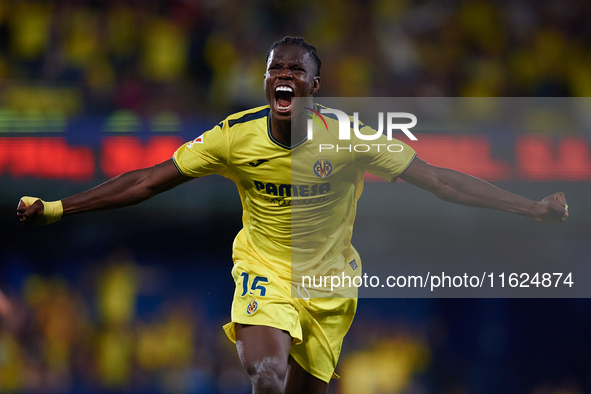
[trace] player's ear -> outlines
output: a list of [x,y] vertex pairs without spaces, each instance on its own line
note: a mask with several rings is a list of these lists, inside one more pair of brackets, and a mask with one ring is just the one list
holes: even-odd
[[319,90],[320,86],[320,77],[318,76],[317,75],[314,79],[312,89],[310,93],[313,95],[314,94]]

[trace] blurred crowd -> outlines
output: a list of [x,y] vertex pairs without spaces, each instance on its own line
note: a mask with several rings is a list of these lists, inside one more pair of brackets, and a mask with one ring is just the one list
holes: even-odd
[[[161,278],[167,275],[187,275],[180,267],[150,267],[139,264],[128,249],[115,249],[104,259],[85,266],[76,275],[77,268],[71,267],[44,276],[34,271],[24,275],[22,283],[5,283],[4,290],[8,295],[0,291],[0,393],[159,393],[230,394],[251,393],[250,383],[238,360],[235,348],[220,327],[228,321],[229,303],[220,301],[206,303],[203,296],[190,296],[190,290],[179,288],[179,283],[174,283],[175,291],[162,285]],[[393,329],[387,322],[361,320],[352,332],[339,369],[343,379],[333,383],[331,393],[399,393],[411,386],[415,378],[425,371],[430,359],[430,350],[426,336],[421,330],[413,331],[402,325]],[[221,319],[207,315],[206,308],[222,310]],[[205,275],[211,283],[221,279]]]
[[226,0],[208,1],[191,0],[127,1],[63,0],[56,1],[2,0],[0,4],[0,105],[16,111],[59,111],[66,114],[107,113],[117,109],[133,110],[142,115],[167,111],[179,114],[212,114],[219,116],[265,102],[262,86],[265,54],[273,42],[288,34],[302,36],[317,46],[324,65],[321,95],[350,97],[389,96],[591,96],[591,4],[585,1],[519,0],[506,1],[462,0],[431,1],[343,0],[272,2]]
[[33,272],[26,276],[19,291],[10,291],[4,300],[9,303],[9,309],[0,314],[0,393],[49,393],[112,392],[161,393],[249,393],[250,384],[237,359],[233,344],[225,337],[219,325],[207,320],[199,312],[195,299],[175,298],[170,290],[158,295],[146,313],[138,304],[142,294],[148,292],[155,275],[165,275],[159,271],[150,273],[150,269],[139,266],[127,250],[117,250],[99,264],[86,267],[84,275],[74,280],[66,277],[65,273],[42,275]]
[[[43,274],[24,256],[8,258],[9,263],[0,269],[0,393],[126,393],[247,394],[251,392],[249,379],[239,363],[235,348],[221,328],[228,320],[233,283],[220,277],[220,273],[178,261],[169,265],[148,263],[137,258],[131,249],[116,247],[98,260],[85,256],[78,261],[48,266]],[[590,303],[552,301],[515,303],[510,300],[468,300],[400,299],[374,300],[362,299],[356,319],[346,338],[337,371],[341,378],[331,382],[329,394],[456,394],[505,392],[535,394],[582,394],[588,382],[588,343],[580,343],[589,325]],[[220,261],[199,261],[201,265],[225,265]]]

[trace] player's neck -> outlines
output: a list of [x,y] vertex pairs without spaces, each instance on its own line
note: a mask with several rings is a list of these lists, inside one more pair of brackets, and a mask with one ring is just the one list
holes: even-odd
[[280,121],[276,119],[271,118],[270,127],[271,125],[271,134],[276,141],[282,144],[287,146],[291,146],[298,143],[306,138],[307,131],[305,127],[305,122]]
[[274,139],[284,145],[291,145],[291,122],[281,122],[271,119],[270,125],[271,127],[271,133]]
[[271,119],[270,123],[271,129],[271,133],[274,139],[280,143],[287,146],[291,146],[293,143],[297,143],[303,140],[306,136],[306,130],[298,121],[297,123],[302,127],[294,127],[294,124],[290,121],[283,122]]

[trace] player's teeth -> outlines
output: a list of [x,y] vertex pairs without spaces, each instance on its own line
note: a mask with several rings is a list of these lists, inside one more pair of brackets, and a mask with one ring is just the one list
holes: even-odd
[[283,107],[279,105],[277,105],[278,109],[283,110],[289,109],[290,107],[291,106]]
[[280,86],[276,88],[276,91],[282,91],[293,92],[292,88],[290,87],[284,86]]

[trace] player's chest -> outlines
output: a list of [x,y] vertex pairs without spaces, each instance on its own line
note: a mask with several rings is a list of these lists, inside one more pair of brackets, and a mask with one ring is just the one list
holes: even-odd
[[292,151],[285,149],[258,149],[254,147],[248,151],[242,150],[234,152],[232,170],[236,177],[242,180],[258,180],[282,184],[297,183],[309,183],[320,182],[335,179],[346,179],[352,175],[352,162],[344,155],[334,155],[318,154],[301,150]]
[[291,162],[291,158],[289,150],[272,149],[264,145],[250,144],[237,147],[232,151],[231,170],[237,178],[243,181],[254,180],[265,180],[286,181],[290,179]]

